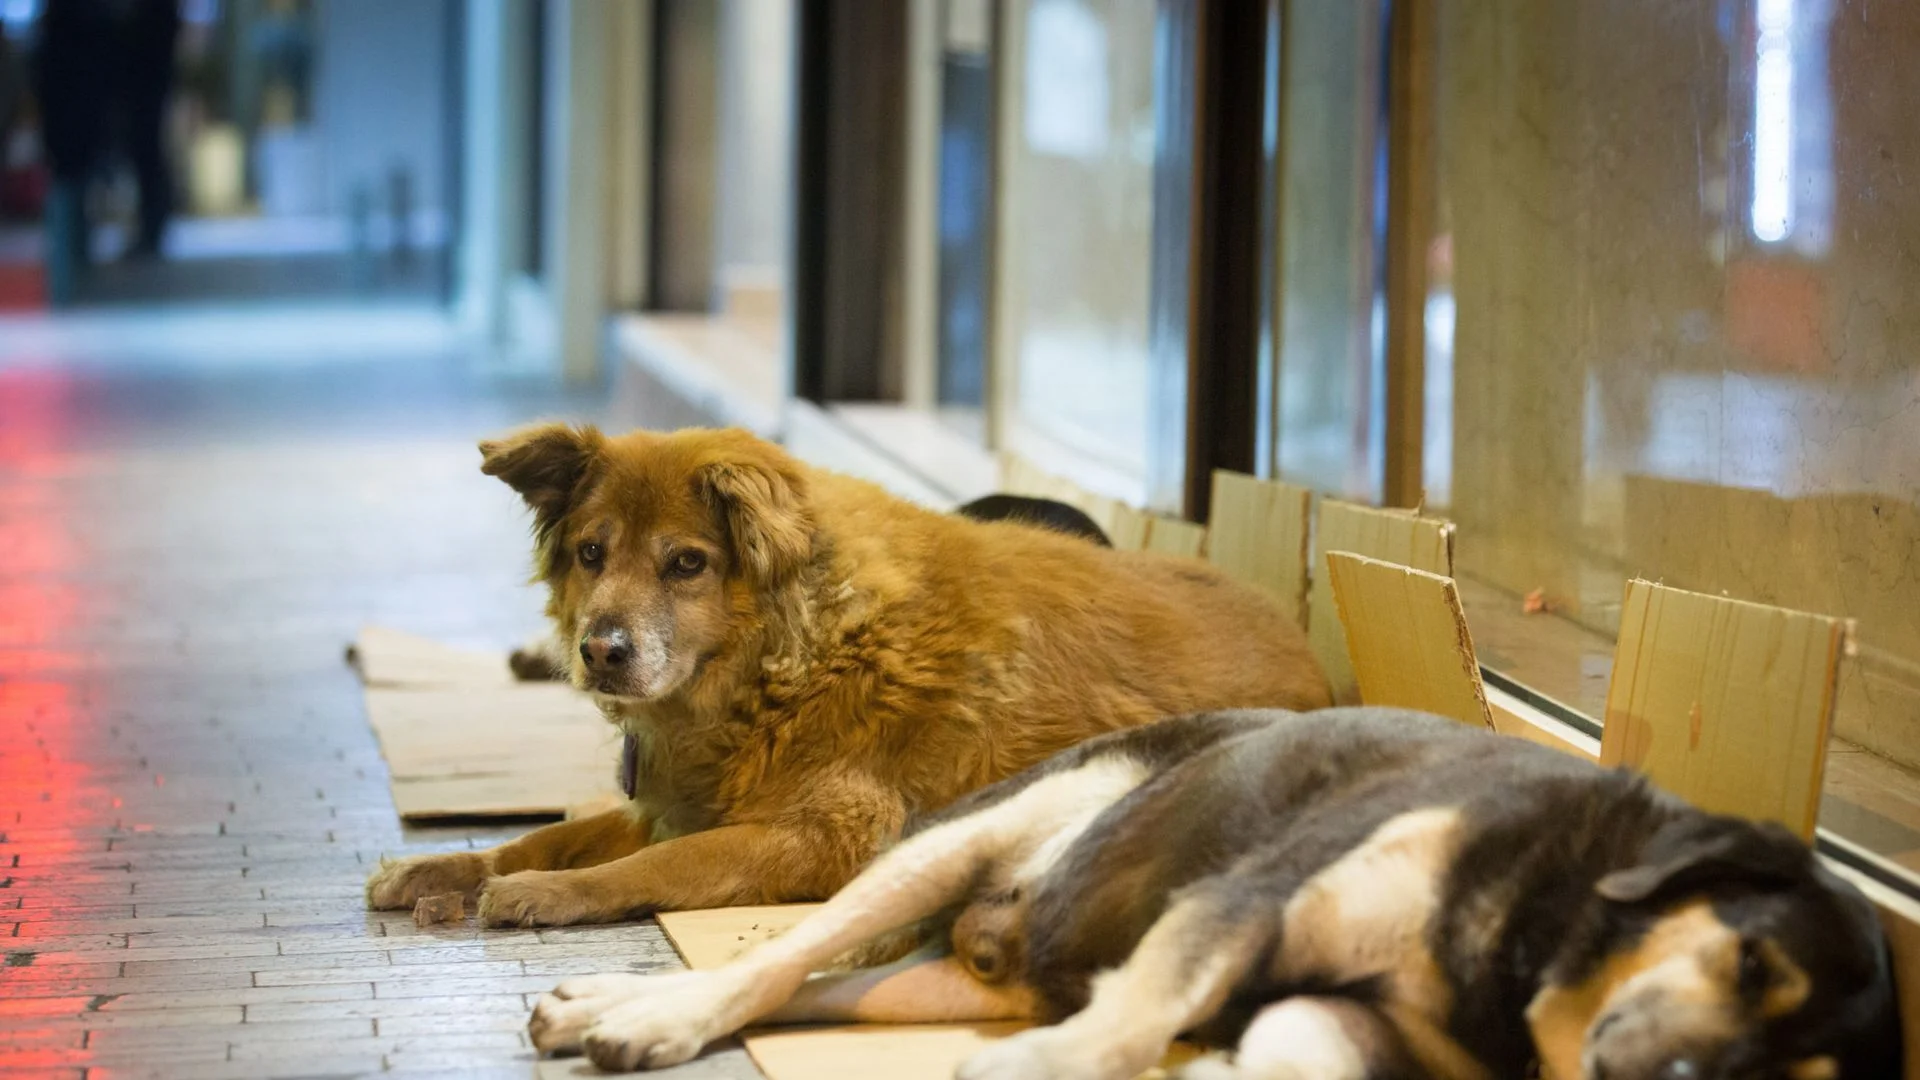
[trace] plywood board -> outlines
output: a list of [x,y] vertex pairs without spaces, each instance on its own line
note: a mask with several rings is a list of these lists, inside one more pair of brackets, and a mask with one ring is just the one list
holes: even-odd
[[1302,487],[1218,469],[1213,473],[1207,559],[1232,577],[1269,592],[1291,618],[1303,625],[1307,624],[1308,551],[1310,491]]
[[1640,769],[1660,786],[1709,811],[1777,821],[1811,840],[1817,816],[1840,667],[1850,647],[1850,621],[1680,590],[1635,579],[1627,585],[1603,728],[1601,764]]
[[[742,1043],[769,1080],[843,1080],[848,1077],[885,1077],[900,1080],[949,1080],[959,1065],[989,1043],[1031,1026],[1020,1021],[971,1024],[844,1025],[769,1029],[747,1032]],[[794,904],[661,913],[656,917],[687,965],[697,970],[716,968],[740,956],[758,943],[782,934],[821,905]],[[1176,1043],[1159,1067],[1143,1075],[1156,1078],[1198,1055],[1195,1047]]]
[[1329,579],[1344,629],[1360,699],[1366,704],[1416,709],[1486,728],[1493,726],[1472,641],[1452,578],[1345,552],[1331,550],[1326,557]]
[[1166,554],[1198,558],[1204,554],[1208,539],[1208,528],[1176,518],[1155,516],[1149,519],[1145,549]]
[[606,722],[589,698],[560,683],[515,683],[508,672],[504,653],[467,652],[392,631],[370,628],[355,643],[356,664],[367,684],[364,695],[368,718],[389,766],[391,791],[398,811],[404,820],[501,817],[560,817],[589,805],[609,805],[620,797],[617,778],[619,733]]
[[1453,524],[1442,519],[1418,516],[1413,511],[1376,509],[1324,498],[1319,504],[1313,547],[1316,552],[1311,583],[1308,626],[1310,643],[1331,684],[1336,702],[1347,703],[1359,700],[1357,686],[1326,567],[1326,552],[1344,551],[1451,578]]

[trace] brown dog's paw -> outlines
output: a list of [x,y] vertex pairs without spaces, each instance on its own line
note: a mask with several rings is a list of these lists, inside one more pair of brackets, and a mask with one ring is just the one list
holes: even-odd
[[558,926],[618,919],[620,913],[605,911],[579,883],[577,872],[528,870],[489,879],[482,888],[477,909],[481,925],[497,927]]
[[454,852],[397,859],[382,858],[380,865],[369,877],[366,886],[367,908],[374,910],[412,909],[421,898],[451,893],[473,894],[489,876],[484,854],[477,852]]
[[551,658],[545,650],[529,647],[515,648],[509,655],[509,667],[516,678],[521,681],[536,682],[565,680],[566,674]]

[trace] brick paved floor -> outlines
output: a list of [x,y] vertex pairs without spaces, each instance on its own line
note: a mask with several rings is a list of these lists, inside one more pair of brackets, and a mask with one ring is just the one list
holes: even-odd
[[[521,1034],[531,997],[568,973],[677,965],[654,924],[548,931],[415,930],[408,915],[364,912],[361,881],[378,854],[486,845],[503,833],[400,830],[385,785],[385,770],[340,650],[367,620],[472,643],[508,644],[536,626],[540,599],[524,585],[526,526],[509,491],[478,473],[474,439],[532,416],[591,410],[528,385],[486,378],[437,317],[400,308],[296,312],[113,313],[58,321],[0,319],[0,972],[0,1077],[243,1077],[344,1075],[565,1076],[592,1072],[581,1061],[537,1062]],[[685,1076],[755,1076],[737,1049],[694,1063]]]

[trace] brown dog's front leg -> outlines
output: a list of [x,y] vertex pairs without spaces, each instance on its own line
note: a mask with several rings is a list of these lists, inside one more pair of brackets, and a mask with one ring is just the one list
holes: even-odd
[[630,804],[597,815],[541,827],[514,840],[485,851],[453,852],[382,861],[365,886],[368,907],[374,910],[411,908],[421,897],[453,892],[475,894],[489,877],[525,871],[592,867],[632,854],[647,842],[651,824]]
[[545,926],[614,921],[655,910],[688,910],[825,898],[850,879],[871,851],[859,850],[847,839],[771,825],[746,824],[725,826],[672,839],[588,869],[551,871],[527,870],[488,880],[482,892],[478,909],[482,924],[496,926]]

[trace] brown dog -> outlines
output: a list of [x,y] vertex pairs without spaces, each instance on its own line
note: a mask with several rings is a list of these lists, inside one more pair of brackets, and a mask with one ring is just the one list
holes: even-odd
[[547,424],[481,444],[484,471],[509,483],[533,508],[538,560],[558,638],[574,644],[570,675],[638,745],[631,806],[538,830],[495,849],[385,861],[366,884],[371,908],[408,907],[427,894],[480,891],[480,917],[492,925],[548,925],[617,920],[640,912],[825,898],[847,882],[914,814],[927,812],[1097,734],[1184,712],[1235,706],[1320,707],[1330,694],[1300,631],[1261,595],[1194,561],[1113,551],[1029,525],[982,523],[920,509],[865,483],[811,468],[746,432],[697,430],[605,436],[595,429]]

